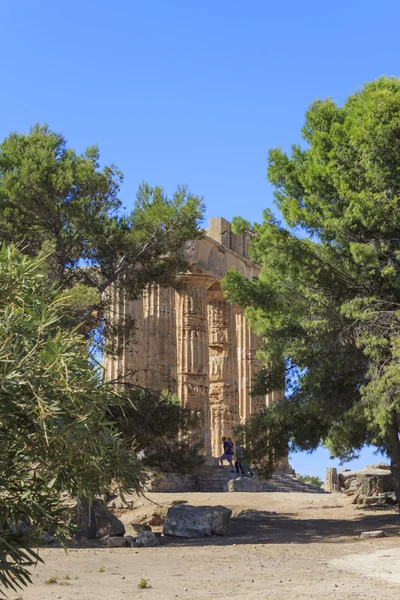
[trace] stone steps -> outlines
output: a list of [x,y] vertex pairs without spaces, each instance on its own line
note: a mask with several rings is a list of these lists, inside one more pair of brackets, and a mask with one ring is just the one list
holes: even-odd
[[[325,492],[321,489],[301,481],[290,475],[282,474],[274,474],[270,480],[261,483],[263,492],[296,492],[319,493]],[[223,492],[227,491],[227,485],[228,481],[237,477],[236,473],[230,473],[228,469],[221,469],[217,473],[215,468],[206,473],[204,472],[197,475],[199,492]]]
[[[232,473],[227,468],[221,469],[214,467],[203,468],[197,474],[187,475],[169,473],[160,478],[153,480],[149,486],[147,491],[160,492],[193,492],[197,491],[204,492],[228,492],[228,485],[229,480],[238,478],[236,472]],[[269,481],[261,481],[261,491],[266,492],[289,492],[325,493],[324,491],[316,487],[298,480],[294,476],[287,474],[280,474],[276,473]],[[254,481],[259,481],[256,477]]]

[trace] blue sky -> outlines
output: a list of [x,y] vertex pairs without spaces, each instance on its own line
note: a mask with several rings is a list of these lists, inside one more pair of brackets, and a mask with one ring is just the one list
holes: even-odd
[[[120,194],[125,206],[130,209],[139,183],[144,180],[162,185],[169,194],[180,183],[188,184],[193,192],[203,196],[207,206],[207,217],[220,216],[230,219],[237,214],[254,221],[260,220],[263,208],[272,207],[273,192],[265,177],[268,148],[281,146],[288,151],[292,143],[299,141],[305,110],[312,100],[329,96],[340,103],[366,81],[384,75],[400,75],[398,32],[400,4],[392,0],[381,2],[366,0],[324,2],[314,0],[270,2],[263,0],[169,0],[113,0],[67,0],[0,0],[2,87],[0,98],[0,140],[12,130],[27,131],[35,122],[48,123],[52,129],[63,132],[77,152],[94,143],[99,144],[102,163],[117,163],[126,177]],[[296,455],[291,462],[300,473],[322,474],[328,463],[328,453],[319,451],[313,455]],[[360,463],[373,462],[378,459],[366,450]]]

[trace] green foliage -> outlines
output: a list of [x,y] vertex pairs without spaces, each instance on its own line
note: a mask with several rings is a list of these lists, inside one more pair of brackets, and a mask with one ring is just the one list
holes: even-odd
[[119,491],[140,489],[143,468],[134,451],[106,417],[109,407],[118,405],[120,400],[115,390],[101,384],[96,370],[88,361],[87,341],[74,330],[60,327],[61,320],[69,309],[67,295],[51,287],[43,268],[45,257],[31,258],[12,247],[3,245],[0,250],[0,581],[3,588],[15,588],[30,581],[27,568],[40,559],[29,545],[40,541],[41,534],[50,530],[62,541],[70,535],[65,523],[65,507],[62,500],[65,494],[90,499],[112,489]]
[[285,365],[288,401],[253,418],[244,432],[252,444],[254,462],[266,460],[266,447],[273,447],[281,435],[290,441],[291,450],[312,450],[322,443],[328,446],[333,455],[345,460],[354,457],[364,444],[373,444],[391,457],[400,496],[399,395],[400,370],[399,365],[400,240],[398,234],[400,223],[400,79],[382,78],[366,85],[339,107],[330,99],[314,101],[307,112],[303,135],[306,144],[293,146],[290,157],[280,149],[270,150],[268,176],[275,189],[275,200],[290,230],[284,228],[266,210],[262,225],[239,222],[239,227],[249,229],[251,236],[251,256],[262,268],[260,277],[248,282],[239,273],[230,272],[223,285],[231,300],[246,307],[246,314],[255,329],[266,341],[261,354],[266,366],[259,383],[264,392],[278,386]]
[[[0,240],[19,245],[23,252],[33,256],[43,251],[47,254],[48,276],[66,289],[82,283],[92,289],[92,294],[86,293],[81,285],[75,293],[78,312],[75,322],[87,321],[90,327],[95,327],[99,309],[106,299],[103,293],[113,284],[118,285],[122,283],[130,296],[135,298],[150,282],[166,286],[175,284],[176,274],[184,270],[183,249],[185,242],[200,236],[199,226],[204,210],[201,198],[194,196],[186,187],[178,187],[172,198],[168,198],[159,186],[152,188],[146,182],[140,186],[133,209],[123,214],[118,196],[122,175],[114,165],[99,168],[99,152],[97,147],[90,147],[81,156],[68,147],[65,137],[37,124],[28,134],[13,133],[0,144]],[[88,303],[85,309],[84,298]]]
[[193,444],[190,434],[198,425],[198,415],[181,405],[177,397],[166,392],[161,394],[134,386],[126,385],[120,393],[122,399],[118,405],[110,409],[110,419],[115,421],[124,438],[135,446],[136,451],[143,453],[142,463],[146,468],[159,472],[173,472],[190,473],[199,463],[198,447]]
[[142,577],[141,577],[140,581],[138,585],[138,588],[141,589],[150,589],[151,587],[150,583],[149,585],[149,580]]
[[319,488],[323,485],[323,482],[321,478],[317,476],[304,475],[299,477],[299,480],[306,483],[313,485]]

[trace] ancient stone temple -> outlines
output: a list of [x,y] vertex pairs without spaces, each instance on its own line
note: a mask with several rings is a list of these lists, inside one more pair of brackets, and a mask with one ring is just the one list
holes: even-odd
[[254,397],[249,394],[260,366],[255,354],[261,341],[248,327],[242,310],[225,299],[221,289],[221,280],[232,267],[250,279],[259,273],[259,267],[248,258],[248,241],[245,236],[232,234],[229,222],[221,218],[213,218],[204,238],[188,244],[185,251],[190,270],[184,275],[184,286],[177,291],[171,288],[152,287],[138,300],[126,300],[121,289],[114,287],[111,314],[116,319],[127,316],[133,318],[132,335],[125,341],[122,355],[105,359],[106,380],[119,379],[159,391],[166,389],[177,394],[183,404],[198,412],[202,421],[197,435],[206,456],[218,456],[221,452],[221,436],[231,436],[235,427],[264,406],[283,397],[283,391],[273,392],[267,396]]

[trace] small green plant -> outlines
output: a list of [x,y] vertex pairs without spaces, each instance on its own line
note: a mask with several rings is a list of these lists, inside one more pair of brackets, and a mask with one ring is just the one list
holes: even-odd
[[321,478],[317,476],[304,475],[299,477],[299,480],[312,485],[319,487],[323,484],[323,482]]
[[71,585],[69,581],[66,581],[64,580],[58,583],[60,584],[58,585],[63,586],[67,586]]
[[147,589],[151,588],[150,583],[149,585],[149,580],[142,577],[139,582],[138,587],[140,589]]
[[100,567],[99,571],[100,573],[104,573],[105,572],[105,568],[104,567]]
[[50,585],[58,583],[58,577],[56,576],[52,576],[43,583]]
[[66,580],[71,580],[71,578],[69,574],[67,573],[64,577],[63,579]]

